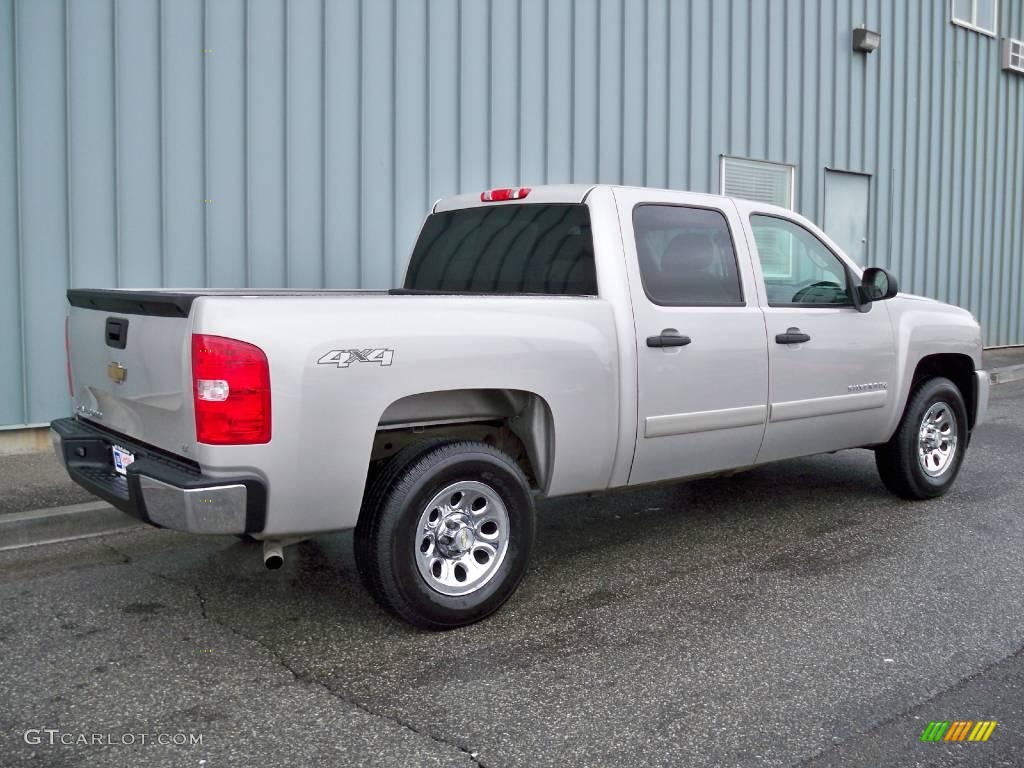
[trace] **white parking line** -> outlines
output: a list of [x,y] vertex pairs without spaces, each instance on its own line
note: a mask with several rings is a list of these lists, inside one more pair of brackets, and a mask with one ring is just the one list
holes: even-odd
[[0,515],[0,551],[40,545],[57,543],[127,531],[143,527],[143,524],[102,501],[98,501],[39,509]]

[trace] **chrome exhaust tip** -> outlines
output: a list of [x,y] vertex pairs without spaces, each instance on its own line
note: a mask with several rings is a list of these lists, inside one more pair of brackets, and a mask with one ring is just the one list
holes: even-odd
[[281,568],[283,564],[283,547],[280,541],[265,540],[263,543],[263,556],[265,567],[270,570],[275,570]]

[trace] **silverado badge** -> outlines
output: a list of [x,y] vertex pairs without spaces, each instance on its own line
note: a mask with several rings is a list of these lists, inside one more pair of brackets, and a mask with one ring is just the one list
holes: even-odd
[[887,390],[887,382],[869,382],[871,383],[853,384],[848,386],[848,391],[852,393],[879,391]]

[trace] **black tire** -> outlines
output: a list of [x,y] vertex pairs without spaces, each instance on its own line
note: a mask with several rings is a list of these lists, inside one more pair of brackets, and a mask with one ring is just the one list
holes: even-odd
[[[503,452],[480,442],[432,440],[414,444],[399,452],[372,476],[366,491],[354,537],[356,566],[365,585],[381,606],[399,618],[423,629],[447,630],[475,623],[493,613],[514,593],[525,574],[535,535],[534,505],[527,479],[513,460]],[[417,550],[422,534],[417,526],[434,496],[453,484],[467,481],[485,484],[499,499],[508,515],[507,542],[503,557],[480,587],[466,595],[446,595],[431,586],[419,568]]]
[[[904,499],[915,500],[934,498],[945,494],[955,481],[963,461],[968,444],[968,427],[967,412],[962,394],[953,382],[942,376],[919,381],[912,391],[898,428],[888,443],[876,449],[876,465],[882,481],[888,490]],[[926,472],[919,457],[920,431],[924,417],[933,406],[943,402],[949,406],[955,424],[957,441],[952,457],[939,474],[933,476]]]

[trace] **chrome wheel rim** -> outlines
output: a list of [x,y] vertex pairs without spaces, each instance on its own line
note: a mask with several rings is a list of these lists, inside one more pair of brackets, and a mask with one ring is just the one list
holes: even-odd
[[484,483],[473,481],[461,481],[448,486],[436,494],[424,508],[419,518],[414,546],[417,566],[422,577],[431,588],[444,595],[457,596],[469,594],[480,589],[494,577],[506,554],[509,538],[509,515],[497,491]]
[[946,402],[937,402],[930,406],[922,419],[919,430],[918,458],[922,469],[929,477],[938,477],[945,473],[953,463],[957,448],[957,423],[953,410]]

